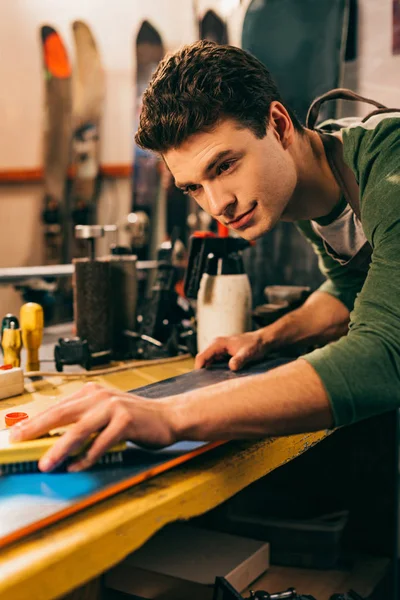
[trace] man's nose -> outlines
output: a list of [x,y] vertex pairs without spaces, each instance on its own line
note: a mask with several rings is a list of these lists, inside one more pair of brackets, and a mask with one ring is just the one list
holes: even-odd
[[235,196],[216,181],[213,181],[203,185],[205,191],[208,207],[208,212],[214,217],[219,217],[226,213],[227,208],[235,202]]

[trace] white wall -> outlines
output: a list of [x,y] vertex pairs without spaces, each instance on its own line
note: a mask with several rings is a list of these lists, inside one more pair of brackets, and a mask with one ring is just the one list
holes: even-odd
[[[392,55],[392,0],[359,0],[358,17],[358,31],[357,60],[346,63],[344,74],[344,86],[356,90],[362,95],[380,101],[390,107],[400,108],[400,55]],[[347,102],[342,114],[348,115],[355,114],[366,114],[370,109],[362,105],[353,105]]]

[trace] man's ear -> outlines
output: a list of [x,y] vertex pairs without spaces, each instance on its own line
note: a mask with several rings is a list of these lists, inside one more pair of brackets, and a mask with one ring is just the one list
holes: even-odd
[[293,143],[294,135],[294,127],[291,119],[286,109],[283,104],[277,101],[273,101],[270,106],[268,130],[271,131],[276,138],[282,145],[285,150]]

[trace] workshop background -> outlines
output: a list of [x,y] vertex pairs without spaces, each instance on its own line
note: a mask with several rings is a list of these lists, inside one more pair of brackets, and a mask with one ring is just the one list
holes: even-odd
[[[39,473],[37,461],[57,440],[57,433],[15,445],[10,441],[8,428],[33,417],[78,390],[86,379],[120,392],[131,391],[147,399],[170,397],[246,375],[263,373],[315,347],[296,345],[234,375],[224,363],[194,370],[194,355],[208,346],[215,336],[239,333],[270,323],[302,303],[322,280],[315,255],[292,223],[281,223],[252,246],[220,227],[175,187],[158,157],[134,145],[142,95],[154,69],[165,53],[202,38],[244,47],[265,63],[302,122],[312,99],[333,88],[343,86],[391,107],[400,107],[400,0],[95,0],[1,0],[0,5],[0,203],[0,290],[2,365],[0,369],[0,598],[83,599],[159,598],[167,578],[172,600],[220,600],[249,597],[269,599],[373,600],[397,599],[399,564],[399,416],[398,409],[339,429],[260,439],[223,442],[181,441],[158,452],[129,443],[111,447],[94,471]],[[371,107],[341,101],[322,108],[321,120],[367,113]],[[280,593],[250,592],[249,584],[255,589],[288,590]]]
[[[138,35],[145,21],[159,34],[164,51],[173,50],[199,38],[198,20],[208,15],[208,22],[221,19],[229,43],[241,45],[243,25],[248,10],[260,8],[263,1],[212,0],[152,0],[146,3],[129,0],[75,0],[56,2],[49,0],[4,0],[0,5],[0,113],[2,117],[0,127],[0,198],[2,210],[0,224],[0,267],[30,266],[43,264],[44,254],[41,213],[43,208],[43,161],[45,89],[39,29],[45,22],[55,28],[61,35],[71,62],[74,56],[71,29],[72,20],[80,19],[89,25],[98,45],[105,76],[104,102],[101,123],[100,163],[102,167],[101,190],[98,202],[97,221],[103,224],[120,222],[131,209],[135,178],[140,178],[140,172],[131,164],[134,156],[134,124],[137,119],[138,69],[136,46]],[[359,0],[350,2],[350,19],[345,61],[341,66],[341,84],[391,107],[400,105],[398,81],[400,54],[396,54],[395,17],[397,0]],[[288,252],[296,257],[296,264],[275,252],[274,263],[261,258],[254,248],[250,272],[254,304],[262,302],[262,291],[265,285],[288,283],[317,287],[319,275],[312,255],[295,232],[290,234],[296,237]],[[23,300],[20,292],[12,286],[0,286],[0,313],[18,312]],[[340,115],[369,109],[352,104],[345,107],[338,107]],[[275,238],[257,243],[278,246],[282,254],[286,246]],[[121,230],[121,243],[127,243],[129,234]],[[107,249],[102,239],[97,247],[100,254]],[[282,260],[287,264],[286,271],[280,267]]]

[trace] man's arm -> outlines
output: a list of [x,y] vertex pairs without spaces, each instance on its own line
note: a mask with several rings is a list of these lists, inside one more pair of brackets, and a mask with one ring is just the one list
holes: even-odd
[[90,383],[85,385],[76,393],[33,418],[14,426],[11,433],[12,441],[21,441],[38,437],[53,429],[69,425],[68,431],[59,439],[39,462],[40,470],[47,471],[52,470],[82,445],[94,433],[99,433],[85,456],[76,463],[68,467],[69,472],[89,468],[109,448],[121,440],[130,440],[144,446],[162,447],[180,440],[212,440],[260,437],[331,428],[333,420],[328,396],[320,379],[312,367],[300,358],[294,362],[264,374],[228,381],[180,395],[155,400],[143,398]]
[[332,427],[333,417],[327,393],[319,377],[311,366],[301,358],[291,363],[277,368],[264,374],[242,378],[221,383],[172,398],[170,420],[176,439],[211,440],[226,439],[241,439],[289,434],[319,430]]
[[352,314],[348,335],[340,340],[303,357],[318,373],[328,393],[332,407],[335,425],[343,425],[396,408],[400,406],[400,155],[400,118],[388,118],[374,127],[374,116],[366,127],[355,127],[343,133],[345,156],[346,160],[355,173],[360,186],[361,202],[361,216],[366,236],[373,248],[372,262],[363,288],[356,300]]
[[292,311],[262,330],[264,338],[270,350],[280,349],[304,341],[316,344],[323,344],[338,339],[347,333],[349,321],[349,311],[343,303],[331,294],[316,290],[300,308]]
[[269,326],[247,333],[231,336],[217,338],[202,352],[196,356],[195,368],[201,368],[226,355],[231,356],[229,367],[233,370],[238,370],[249,363],[261,360],[271,352],[294,346],[299,343],[323,344],[339,338],[347,333],[349,318],[349,312],[345,305],[335,297],[328,293],[315,291],[300,308],[290,312]]

